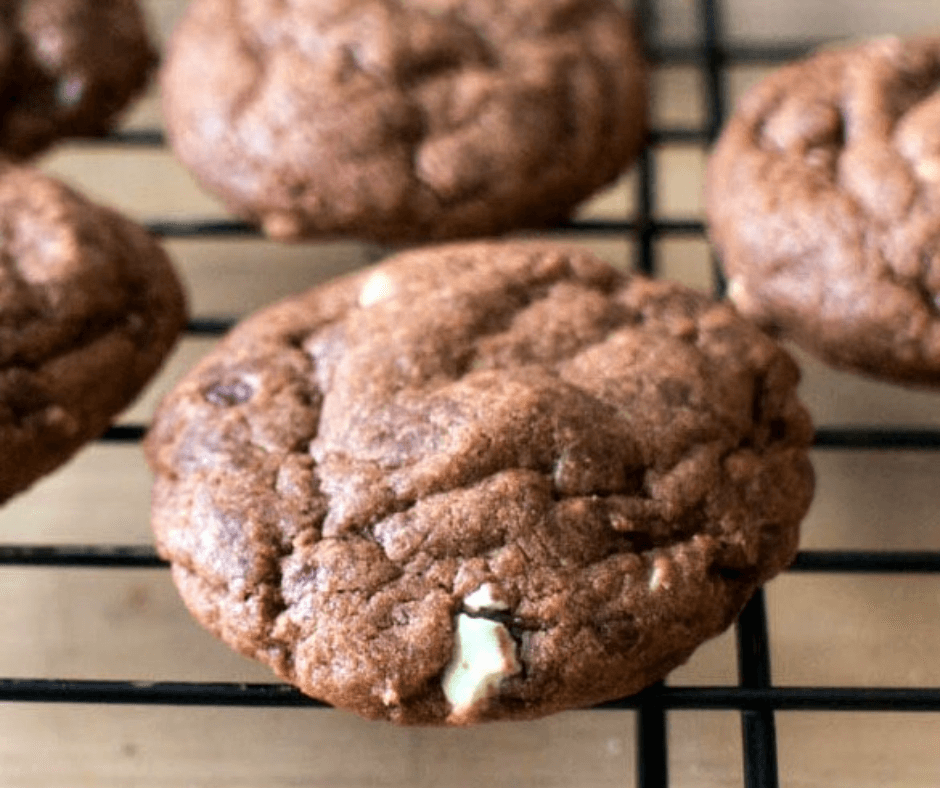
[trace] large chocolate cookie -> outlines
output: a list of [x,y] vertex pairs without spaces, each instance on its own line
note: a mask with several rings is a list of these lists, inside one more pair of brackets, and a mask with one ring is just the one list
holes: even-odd
[[143,89],[158,58],[147,37],[144,20],[135,0],[4,0],[0,5],[0,151],[8,157],[23,158],[40,152],[61,137],[94,136],[106,133],[122,109]]
[[732,310],[679,287],[625,276],[585,253],[542,246],[478,244],[421,250],[269,308],[240,326],[177,387],[158,412],[145,448],[156,475],[153,522],[160,552],[172,562],[176,584],[196,618],[239,651],[262,660],[309,694],[369,716],[409,723],[463,723],[486,719],[532,717],[637,691],[684,661],[698,643],[724,630],[756,586],[791,561],[814,481],[806,453],[813,429],[793,393],[799,373],[788,355]]
[[159,246],[143,229],[110,210],[91,204],[59,183],[32,170],[8,165],[0,166],[0,448],[0,503],[67,460],[79,447],[104,431],[114,416],[130,402],[157,369],[174,342],[185,318],[182,292],[169,263]]
[[905,41],[883,39],[849,50],[825,53],[781,70],[756,87],[744,98],[720,139],[709,166],[707,205],[713,239],[730,277],[730,296],[742,311],[770,328],[779,330],[834,364],[903,382],[940,384],[940,38]]
[[614,180],[639,152],[644,132],[645,75],[626,15],[608,0],[302,0],[288,4],[275,0],[194,0],[173,36],[161,79],[169,138],[183,162],[236,212],[260,223],[275,238],[350,235],[395,242],[496,234],[520,227],[544,226],[565,219],[582,199]]
[[270,307],[242,324],[190,373],[160,406],[145,448],[156,478],[153,519],[159,552],[171,561],[173,577],[195,618],[237,650],[265,662],[305,692],[361,714],[406,723],[462,724],[486,719],[529,718],[634,692],[681,664],[698,644],[726,628],[754,589],[791,561],[814,481],[806,453],[813,430],[794,394],[799,372],[787,354],[730,308],[675,286],[622,275],[584,252],[545,246],[478,243],[419,250]]

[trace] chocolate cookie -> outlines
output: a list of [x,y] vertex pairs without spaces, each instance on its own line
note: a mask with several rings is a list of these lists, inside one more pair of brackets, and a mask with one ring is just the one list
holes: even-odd
[[28,168],[0,166],[0,447],[0,503],[66,461],[81,445],[99,435],[152,376],[173,344],[185,318],[182,292],[166,257],[155,241],[141,228],[112,211],[90,203],[61,184]]
[[741,311],[768,327],[780,331],[836,365],[907,383],[940,383],[940,38],[901,41],[893,38],[874,41],[853,49],[825,53],[778,71],[748,93],[722,135],[709,164],[707,205],[712,237],[730,277],[729,293]]
[[521,227],[545,226],[567,218],[581,200],[616,178],[640,151],[644,132],[645,73],[627,16],[609,0],[308,0],[287,4],[274,0],[194,0],[171,40],[162,76],[165,117],[170,140],[181,160],[236,213],[261,223],[268,234],[278,239],[346,235],[396,242],[495,234]]
[[142,91],[158,59],[149,41],[141,12],[134,0],[5,0],[0,6],[0,152],[11,158],[24,158],[40,152],[59,138],[103,135],[113,125],[119,112]]
[[794,394],[799,372],[787,354],[730,308],[680,287],[621,274],[585,252],[543,245],[480,243],[419,250],[270,307],[236,328],[162,403],[144,447],[156,477],[152,518],[159,552],[172,562],[173,578],[195,618],[238,651],[263,661],[306,693],[367,716],[405,723],[463,724],[489,719],[530,718],[635,692],[683,662],[698,644],[726,628],[756,587],[791,561],[814,482],[807,454],[813,428]]

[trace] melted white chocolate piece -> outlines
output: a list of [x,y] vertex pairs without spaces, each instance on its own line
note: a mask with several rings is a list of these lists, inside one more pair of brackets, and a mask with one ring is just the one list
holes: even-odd
[[361,307],[366,308],[390,298],[394,293],[394,281],[385,273],[380,271],[375,273],[367,279],[360,291],[358,300]]
[[497,691],[502,680],[519,672],[521,667],[516,655],[516,644],[504,624],[487,619],[458,614],[454,650],[451,661],[445,670],[442,682],[443,691],[452,708],[449,717],[453,720],[459,720]]

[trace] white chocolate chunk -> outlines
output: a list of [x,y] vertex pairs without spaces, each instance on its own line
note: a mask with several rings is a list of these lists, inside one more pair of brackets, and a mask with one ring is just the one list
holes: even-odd
[[736,303],[740,300],[746,300],[747,296],[746,288],[740,279],[732,278],[728,283],[728,297]]
[[653,570],[651,574],[648,586],[650,591],[654,592],[662,588],[668,590],[670,587],[669,576],[670,572],[668,562],[658,557],[653,564]]
[[660,587],[662,580],[663,572],[661,567],[656,566],[650,577],[649,584],[649,591],[656,591]]
[[466,610],[472,613],[478,613],[482,611],[497,611],[509,609],[509,605],[505,602],[497,599],[494,595],[497,589],[492,583],[485,583],[464,599],[464,606]]
[[442,685],[445,696],[451,705],[450,718],[458,719],[473,710],[475,706],[489,697],[496,691],[502,680],[519,672],[521,667],[516,655],[516,644],[505,626],[492,620],[459,614],[457,618],[457,625],[453,656],[443,675]]
[[394,293],[394,282],[385,272],[376,272],[367,279],[360,292],[359,297],[359,305],[364,308],[374,305],[391,297]]
[[732,278],[728,284],[728,297],[739,311],[745,315],[754,314],[759,311],[755,304],[754,300],[743,281],[739,278]]
[[391,684],[391,682],[386,682],[381,698],[383,703],[387,706],[396,705],[400,702],[400,698],[399,694]]

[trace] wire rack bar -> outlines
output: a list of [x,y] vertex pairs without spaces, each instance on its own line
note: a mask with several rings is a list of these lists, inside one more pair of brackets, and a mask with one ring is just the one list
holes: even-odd
[[[179,239],[216,237],[250,238],[265,239],[259,229],[248,223],[235,220],[217,219],[169,220],[153,219],[144,224],[150,232],[162,238]],[[640,228],[639,222],[601,219],[591,220],[573,220],[542,230],[547,234],[597,233],[606,234],[637,233]],[[704,233],[704,223],[697,219],[651,219],[643,226],[651,235],[668,236],[676,235],[683,236],[691,235],[699,236]]]
[[940,552],[922,551],[845,551],[827,550],[813,551],[809,550],[799,552],[796,559],[788,571],[801,572],[844,573],[859,574],[927,574],[940,573]]
[[207,682],[168,682],[35,679],[1,679],[0,684],[0,701],[17,702],[197,706],[285,707],[307,707],[326,708],[327,704],[305,696],[290,685]]
[[[711,48],[713,55],[722,67],[735,66],[746,66],[777,65],[805,56],[827,42],[820,39],[808,39],[804,41],[794,41],[779,43],[746,43],[716,44]],[[706,44],[668,44],[652,46],[648,51],[648,60],[657,65],[684,65],[701,66],[705,56]]]
[[69,140],[70,144],[97,147],[111,146],[122,147],[165,147],[167,143],[165,135],[160,128],[137,128],[135,129],[122,129],[113,131],[102,137],[91,137]]
[[[748,689],[766,689],[772,686],[770,666],[769,639],[764,592],[761,587],[743,609],[735,628],[738,658],[739,685]],[[776,788],[779,784],[774,713],[772,709],[748,709],[741,713],[745,784],[747,788]]]
[[[168,566],[150,545],[0,545],[0,566],[43,566],[105,568],[155,568]],[[857,574],[940,574],[940,551],[860,551],[806,550],[799,553],[788,571],[810,573]]]
[[[648,693],[645,701],[637,706],[635,734],[636,748],[636,788],[668,788],[668,733],[666,712],[655,693]],[[637,179],[636,194],[635,230],[638,242],[635,251],[634,269],[647,276],[655,276],[657,269],[657,251],[654,241],[658,232],[655,217],[656,190],[655,165],[652,151],[645,147],[640,153],[636,166]],[[639,25],[641,43],[645,52],[649,50],[650,41],[654,34],[653,26],[655,18],[650,0],[638,0],[634,6]]]
[[[668,734],[666,712],[654,693],[647,695],[648,700],[637,707],[635,734],[636,748],[636,788],[668,788]],[[655,225],[656,173],[654,158],[650,148],[644,147],[639,156],[636,166],[637,177],[636,194],[635,230],[638,242],[635,249],[634,269],[647,276],[655,276],[657,269],[657,250],[654,242],[657,232]],[[653,28],[655,18],[650,0],[636,0],[634,6],[642,48],[645,53],[655,32]]]
[[[140,147],[164,148],[168,145],[164,133],[158,129],[144,129],[130,129],[113,132],[105,137],[70,140],[70,144],[94,147]],[[703,130],[689,127],[666,127],[651,131],[649,141],[654,144],[675,143],[702,143],[706,139]]]
[[706,107],[706,116],[705,129],[709,143],[717,138],[725,117],[726,103],[725,78],[723,67],[728,60],[728,53],[721,43],[721,25],[720,12],[716,2],[709,0],[703,0],[698,4],[699,22],[702,32],[702,47],[701,51]]
[[121,425],[113,425],[98,439],[102,442],[115,443],[137,443],[141,441],[146,434],[147,426],[140,424],[125,424]]
[[666,713],[661,694],[655,691],[645,694],[637,703],[636,737],[637,747],[637,788],[665,788],[668,784],[668,737]]
[[650,131],[647,140],[651,145],[692,145],[701,146],[708,142],[707,130],[693,127],[671,127],[673,128],[654,129]]
[[152,233],[163,238],[177,239],[213,237],[218,238],[248,238],[253,237],[264,238],[259,229],[250,223],[228,219],[196,219],[182,220],[156,219],[145,222],[145,227]]
[[[723,42],[721,11],[718,0],[701,0],[697,7],[703,47],[703,72],[706,106],[706,129],[709,142],[718,137],[726,115],[727,99],[725,66],[730,52]],[[763,589],[758,589],[741,614],[735,626],[740,687],[748,689],[766,689],[771,686],[769,637]],[[741,718],[744,784],[746,788],[779,788],[774,711],[765,709],[742,711]],[[727,280],[714,254],[712,260],[714,295],[720,299],[726,294]]]
[[[702,74],[705,103],[704,146],[709,147],[718,137],[725,114],[725,77],[722,69],[728,58],[728,53],[722,49],[719,10],[715,2],[704,0],[698,3],[697,8],[702,35]],[[727,290],[727,279],[716,255],[711,252],[711,270],[714,296],[720,300],[725,297]]]
[[935,450],[940,448],[940,429],[935,428],[877,427],[828,427],[816,429],[815,448],[826,449],[883,450]]
[[151,545],[129,546],[118,545],[112,546],[90,545],[0,545],[0,566],[87,568],[165,568],[169,565],[158,556],[155,549]]
[[[641,152],[636,165],[639,175],[637,186],[637,207],[634,231],[638,237],[637,256],[635,266],[638,271],[647,276],[656,276],[656,252],[654,240],[657,233],[653,218],[655,198],[655,173],[651,151],[645,147]],[[626,233],[631,231],[627,228],[623,228]]]
[[222,318],[205,317],[201,318],[194,318],[189,321],[186,328],[187,333],[192,335],[217,336],[227,333],[236,324],[237,320],[233,318]]
[[[686,687],[667,687],[657,692],[657,700],[664,708],[672,710],[755,711],[795,712],[800,711],[827,712],[918,712],[933,713],[940,712],[940,687],[895,688],[845,687],[772,687],[764,688],[690,686]],[[645,702],[649,690],[637,695],[599,705],[597,709],[633,709]]]
[[[940,712],[940,688],[794,687],[773,687],[762,689],[714,686],[662,687],[657,686],[636,695],[596,706],[602,710],[620,710],[637,709],[652,702],[655,706],[671,710],[865,712]],[[212,682],[159,682],[8,678],[0,680],[0,702],[79,703],[142,705],[281,707],[327,708],[327,704],[308,697],[289,685]]]
[[658,219],[649,218],[645,223],[640,220],[634,221],[599,220],[578,220],[560,224],[545,231],[549,233],[606,233],[610,234],[627,233],[637,233],[644,228],[650,236],[690,235],[699,236],[705,232],[704,224],[701,220],[693,219]]
[[[826,450],[934,450],[940,448],[940,429],[853,427],[844,428],[821,428],[816,431],[815,448]],[[147,427],[143,424],[126,424],[112,427],[99,439],[106,442],[138,442],[146,432]],[[220,320],[203,330],[192,332],[209,336],[224,334],[235,322]]]

